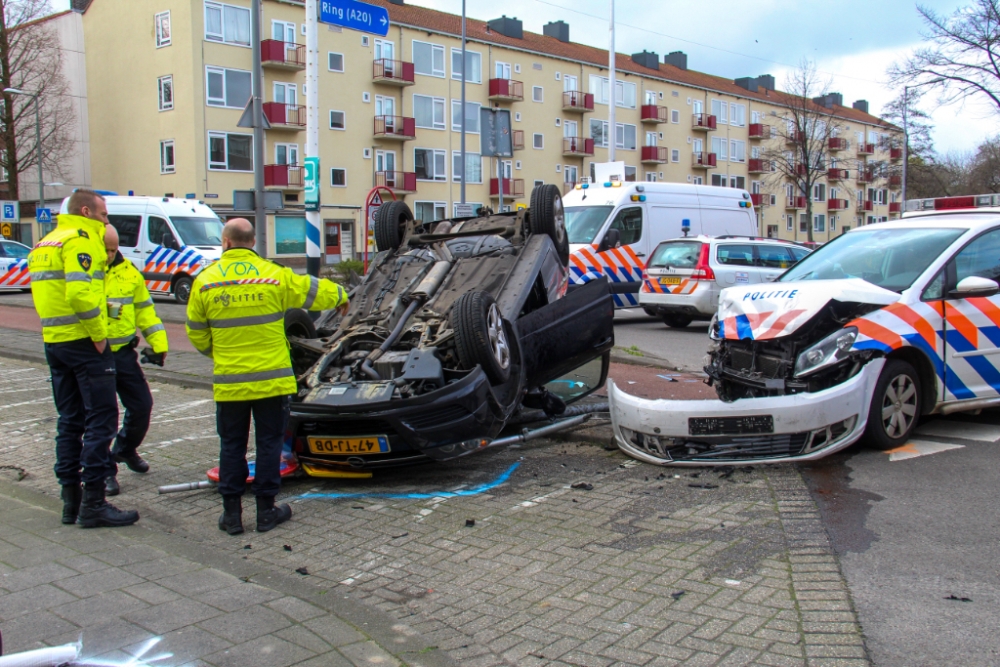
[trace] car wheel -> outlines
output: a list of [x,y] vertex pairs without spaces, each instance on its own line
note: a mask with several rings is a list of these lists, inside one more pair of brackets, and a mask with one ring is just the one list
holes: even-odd
[[299,308],[285,310],[284,319],[284,326],[286,337],[307,338],[317,338],[317,331],[314,322],[306,310]]
[[413,220],[413,215],[407,204],[401,201],[389,201],[380,206],[375,218],[374,233],[378,251],[393,250],[399,247],[402,241],[406,223]]
[[874,447],[881,450],[889,450],[903,445],[913,432],[920,415],[920,383],[916,372],[910,364],[900,360],[890,360],[884,367],[876,384],[870,407],[865,433]]
[[653,309],[648,307],[644,307],[643,310],[648,316],[655,317],[657,316],[657,312]]
[[501,313],[492,296],[486,291],[474,291],[462,295],[452,306],[451,324],[455,333],[456,347],[460,364],[463,369],[473,369],[477,365],[481,366],[492,384],[501,384],[509,380],[511,368],[511,346]]
[[565,223],[564,209],[559,188],[553,184],[544,184],[533,188],[530,204],[530,230],[532,234],[546,234],[552,239],[563,265],[567,265],[569,258],[569,243]]
[[672,328],[686,328],[691,323],[693,318],[684,315],[672,314],[664,314],[662,317],[663,322],[668,326]]
[[174,297],[177,302],[183,305],[187,304],[190,297],[193,281],[191,277],[187,276],[183,276],[178,278],[173,287]]

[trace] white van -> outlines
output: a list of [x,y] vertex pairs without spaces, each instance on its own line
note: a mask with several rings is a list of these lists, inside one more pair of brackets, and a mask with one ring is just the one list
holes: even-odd
[[749,193],[741,189],[673,183],[649,182],[612,181],[579,184],[563,197],[566,224],[570,245],[570,284],[582,284],[602,276],[611,281],[616,308],[639,307],[638,293],[642,284],[642,272],[647,258],[661,241],[687,236],[757,236],[757,221]]
[[[164,197],[132,196],[106,196],[106,200],[110,221],[120,235],[120,251],[125,258],[133,262],[143,274],[150,292],[159,295],[171,295],[181,304],[187,304],[194,277],[204,268],[221,256],[222,221],[210,207],[199,201]],[[60,213],[67,213],[68,198],[62,202]]]

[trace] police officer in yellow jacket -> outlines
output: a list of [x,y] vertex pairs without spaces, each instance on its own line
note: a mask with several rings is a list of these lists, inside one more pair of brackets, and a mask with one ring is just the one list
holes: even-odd
[[120,511],[105,500],[105,479],[111,473],[110,444],[116,430],[118,414],[115,390],[115,363],[109,343],[104,286],[106,256],[103,238],[108,221],[106,203],[98,193],[88,190],[76,190],[68,201],[68,214],[59,214],[56,228],[35,246],[28,258],[33,301],[41,321],[46,358],[50,367],[53,392],[58,413],[55,472],[61,486],[64,504],[62,522],[70,524],[78,521],[83,527],[122,526],[135,523],[139,517],[136,511]]
[[292,516],[288,504],[275,507],[274,499],[280,489],[280,456],[288,418],[290,397],[298,391],[283,323],[285,310],[292,308],[319,310],[347,307],[347,293],[336,283],[298,274],[258,256],[253,250],[255,229],[247,219],[232,219],[223,228],[221,259],[204,269],[195,279],[187,309],[187,335],[195,348],[214,360],[214,395],[217,405],[217,429],[221,440],[219,492],[223,495],[224,510],[218,527],[232,535],[243,533],[241,496],[245,492],[248,469],[246,456],[251,414],[254,420],[256,439],[256,465],[252,489],[257,501],[257,532],[269,531]]
[[165,358],[168,348],[167,334],[164,326],[157,316],[143,276],[136,267],[119,253],[119,236],[114,227],[109,225],[106,229],[105,240],[107,263],[105,278],[105,294],[108,305],[108,341],[112,348],[116,369],[116,391],[126,411],[112,451],[112,466],[114,474],[107,478],[107,495],[117,495],[120,489],[117,480],[117,463],[124,462],[130,470],[139,473],[147,473],[150,467],[137,451],[148,430],[153,403],[152,395],[139,363],[136,350],[139,340],[136,331],[137,327],[155,355]]

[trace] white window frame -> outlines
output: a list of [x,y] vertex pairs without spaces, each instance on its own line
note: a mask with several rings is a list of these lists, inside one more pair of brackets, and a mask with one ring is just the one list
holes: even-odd
[[716,116],[717,124],[728,124],[728,102],[714,98],[710,100],[710,114]]
[[[345,188],[348,186],[347,169],[346,167],[330,167],[330,187],[339,188]],[[343,172],[344,182],[343,184],[336,184],[334,181],[334,171],[339,171]]]
[[544,133],[533,133],[532,142],[533,149],[541,150],[544,149]]
[[680,120],[680,110],[676,109],[671,109],[670,114],[671,124],[679,124]]
[[501,61],[494,61],[494,73],[497,75],[494,78],[506,80],[510,80],[512,76],[512,65],[509,63]]
[[[620,79],[616,79],[615,97],[616,107],[623,108],[635,109],[638,103],[637,94],[637,85],[633,82],[627,82]],[[625,94],[626,89],[631,91],[631,104],[629,104]]]
[[[271,23],[272,27],[272,39],[276,27],[281,26],[282,39],[277,41],[282,41],[283,43],[296,45],[295,38],[297,32],[297,28],[294,22],[285,21],[272,19]],[[292,38],[291,40],[286,38],[291,34]]]
[[814,214],[813,225],[813,231],[826,233],[826,223],[825,214],[817,213],[819,214]]
[[[207,144],[208,154],[208,167],[210,171],[222,171],[234,173],[253,173],[253,135],[251,134],[223,131],[210,131],[208,133],[208,140]],[[228,141],[230,136],[238,136],[249,137],[251,142],[251,150],[250,152],[251,166],[250,170],[234,170],[228,169],[228,162],[226,168],[214,166],[211,160],[211,139],[214,137],[224,137],[226,141],[226,154],[228,160]]]
[[[451,106],[452,123],[451,125],[452,131],[461,132],[461,117],[456,115],[456,111],[461,111],[461,99],[451,99]],[[466,102],[467,107],[476,106],[476,112],[474,116],[477,126],[480,121],[479,109],[481,109],[481,103],[471,101],[467,99]],[[469,128],[467,122],[466,134],[479,134],[480,130],[478,128],[474,130]]]
[[680,159],[680,149],[671,149],[671,163],[679,163]]
[[[160,174],[174,174],[176,171],[176,163],[175,142],[172,140],[160,140]],[[171,161],[169,166],[166,161],[166,150],[169,146],[170,151]]]
[[238,102],[234,105],[229,103],[231,101],[224,98],[222,103],[213,103],[209,95],[209,73],[220,74],[223,76],[223,93],[225,96],[227,88],[226,79],[228,72],[240,72],[251,76],[251,92],[252,90],[252,75],[250,71],[233,68],[228,68],[213,66],[205,66],[205,73],[206,99],[206,105],[219,108],[244,109],[248,100]]
[[[447,151],[443,149],[439,149],[419,147],[414,147],[414,168],[416,163],[415,155],[417,151],[427,151],[431,154],[432,160],[432,164],[434,168],[433,177],[429,179],[418,178],[417,180],[423,182],[447,182]],[[439,175],[436,170],[437,162],[437,158],[439,155],[443,157],[444,173]]]
[[[434,215],[432,216],[432,220],[423,220],[423,222],[429,222],[437,220],[443,220],[446,216],[447,203],[442,201],[424,200],[414,202],[414,213],[415,215],[420,205],[432,205],[434,209]],[[437,215],[440,209],[441,215]]]
[[746,104],[730,103],[730,125],[736,127],[744,127],[746,124]]
[[[289,166],[300,166],[300,148],[298,143],[277,142],[274,145],[275,156],[274,160],[274,164],[283,164]],[[279,147],[283,147],[285,149],[286,157],[286,161],[283,163],[279,161],[278,155]],[[293,163],[288,157],[290,152],[294,152],[295,160]]]
[[709,152],[716,154],[717,161],[724,161],[728,160],[728,140],[724,137],[711,137],[710,145],[711,149]]
[[[467,61],[470,56],[478,56],[479,60],[479,64],[474,73],[476,78],[469,78],[469,74],[466,72],[466,83],[478,84],[482,84],[482,53],[477,51],[466,49],[466,55]],[[462,80],[462,72],[456,72],[454,67],[457,57],[459,62],[461,62],[461,48],[451,47],[451,57],[452,79],[458,80]]]
[[818,183],[813,185],[812,192],[812,201],[819,203],[827,201],[826,194],[826,185],[823,183]]
[[[425,45],[431,47],[431,69],[430,73],[417,71],[414,67],[414,73],[423,76],[428,76],[436,78],[446,78],[445,49],[443,45],[427,42],[420,40],[412,40],[411,49],[411,55],[413,58],[414,65],[416,65],[415,51],[417,45]],[[439,53],[441,58],[441,70],[435,69],[435,53]]]
[[[467,167],[469,159],[479,158],[480,162],[479,175],[479,180],[471,180],[466,175],[466,184],[483,184],[482,156],[471,151],[466,151],[466,164],[463,168]],[[455,182],[461,182],[461,174],[456,171],[455,164],[461,165],[461,150],[452,150],[452,180]]]
[[155,38],[156,49],[171,45],[171,21],[170,10],[154,14]]
[[[578,182],[579,178],[579,174],[578,167],[574,165],[564,165],[563,168],[564,179],[564,183],[574,183]],[[572,178],[570,177],[572,174]]]
[[[422,125],[416,124],[416,127],[426,129],[445,130],[447,124],[445,112],[445,98],[426,95],[413,94],[413,107],[415,120],[417,120],[415,110],[416,105],[415,103],[417,98],[426,98],[431,100],[432,106],[432,125]],[[435,117],[438,103],[440,105],[441,117],[441,122],[438,124]]]
[[536,103],[544,103],[544,88],[541,86],[532,86],[532,101]]
[[[329,129],[337,131],[346,131],[346,112],[342,110],[329,110]],[[333,116],[336,113],[342,114],[343,123],[343,127],[334,127]]]
[[[277,93],[278,89],[283,89],[285,101],[280,103],[288,105],[297,106],[298,104],[298,84],[278,81],[274,81],[272,85],[272,93],[274,102],[279,102]],[[295,101],[294,103],[287,101],[290,99],[289,92],[290,92]]]
[[[623,150],[638,150],[638,141],[637,126],[625,123],[616,123],[616,137],[615,135],[616,148],[619,148]],[[634,139],[634,145],[630,147],[626,146],[625,138],[626,136],[626,128],[632,128]],[[621,143],[618,142],[618,130],[621,129],[622,139]]]
[[[246,7],[231,5],[211,0],[204,0],[204,9],[205,40],[210,41],[247,48],[251,48],[250,25],[250,9]],[[248,31],[248,40],[246,43],[225,39],[225,15],[227,10],[230,11],[246,12]],[[222,27],[222,33],[209,33],[207,15],[209,8],[215,9],[220,12],[220,24]]]
[[[741,140],[730,140],[729,155],[729,161],[731,162],[746,163],[746,142]],[[738,157],[738,153],[742,153],[742,158]]]
[[[162,111],[174,110],[174,92],[172,79],[172,75],[165,75],[157,78],[158,86],[158,111]],[[169,88],[169,102],[165,102],[164,90]]]
[[[609,147],[609,130],[608,121],[592,118],[589,123],[590,131],[590,138],[594,140],[595,147]],[[594,122],[598,122],[602,124],[603,132],[602,131],[603,142],[599,142],[593,135],[592,127]]]
[[[344,54],[339,52],[329,51],[327,60],[328,66],[328,71],[331,72],[343,73],[346,68],[346,59]],[[340,60],[341,68],[337,69],[331,67],[330,57],[335,55],[340,56]]]
[[794,214],[787,214],[783,217],[785,217],[786,223],[786,231],[794,232],[794,225],[795,219]]

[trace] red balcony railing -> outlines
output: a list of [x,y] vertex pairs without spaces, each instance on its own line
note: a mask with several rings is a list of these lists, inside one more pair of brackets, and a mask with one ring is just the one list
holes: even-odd
[[593,111],[594,107],[594,98],[593,94],[579,91],[565,91],[563,94],[563,111],[574,111],[582,113]]
[[709,152],[694,152],[692,155],[692,164],[693,168],[700,168],[705,169],[717,167],[717,157],[715,153]]
[[875,177],[874,173],[871,171],[862,170],[858,169],[856,177],[856,182],[859,184],[866,184],[874,182]]
[[692,129],[698,131],[712,131],[717,129],[717,121],[716,116],[704,113],[697,113],[692,115]]
[[757,158],[750,158],[748,161],[748,170],[750,174],[768,173],[772,171],[771,164],[769,160]]
[[890,148],[889,151],[890,155],[890,159],[895,161],[902,160],[903,156],[903,148]]
[[379,138],[401,140],[410,140],[416,137],[415,119],[410,117],[381,115],[374,117],[374,137]]
[[660,106],[655,105],[641,105],[641,122],[648,123],[666,123],[669,119],[669,108]]
[[286,189],[299,189],[303,187],[303,169],[301,166],[282,164],[264,165],[264,177],[265,187],[280,187]]
[[857,202],[857,210],[869,212],[873,211],[874,207],[874,200],[862,200]]
[[306,122],[306,110],[304,106],[298,105],[292,105],[276,102],[267,102],[263,104],[263,111],[272,128],[284,127],[284,128],[300,130],[305,128]]
[[293,43],[270,39],[261,41],[261,66],[280,69],[301,70],[305,68],[305,46]]
[[417,188],[417,178],[415,172],[385,171],[377,171],[375,174],[375,185],[388,187],[398,193],[409,193],[416,192]]
[[874,154],[875,150],[875,144],[871,143],[863,143],[858,145],[857,152],[858,155],[870,155]]
[[563,137],[563,156],[592,156],[594,153],[594,140],[589,138],[577,137]]
[[901,202],[889,202],[889,214],[896,213],[901,213],[902,207]]
[[770,203],[770,199],[771,195],[763,193],[751,193],[750,195],[753,205],[758,208],[768,206]]
[[[519,179],[503,178],[503,193],[504,197],[513,198],[524,198],[524,179]],[[499,197],[499,179],[493,177],[490,181],[490,197]]]
[[512,150],[523,150],[525,147],[525,134],[523,130],[512,130]]
[[794,171],[795,175],[800,176],[804,176],[808,173],[807,165],[803,163],[795,163],[794,166]]
[[896,187],[901,186],[902,182],[902,176],[899,174],[893,174],[888,177],[888,185]]
[[404,86],[413,85],[415,82],[414,63],[399,60],[387,59],[377,59],[373,61],[373,81],[379,83],[391,85]]
[[804,142],[805,136],[803,132],[797,129],[787,132],[785,137],[786,143],[791,144],[798,144]]
[[837,210],[845,210],[848,208],[849,204],[848,200],[844,199],[832,198],[827,200],[827,206],[828,210],[832,211]]
[[791,196],[786,198],[786,209],[805,209],[807,206],[807,198],[804,196]]
[[828,140],[828,150],[832,151],[836,151],[845,150],[849,147],[849,143],[846,138],[838,137],[830,137]]
[[646,163],[657,163],[659,164],[668,162],[668,154],[669,152],[667,147],[649,146],[641,146],[641,162]]
[[827,179],[830,181],[837,181],[844,180],[849,178],[849,174],[848,170],[841,168],[831,168],[827,170]]
[[489,99],[501,101],[521,101],[524,99],[523,94],[523,83],[520,81],[505,79],[489,79]]
[[770,125],[759,123],[751,123],[749,126],[749,139],[770,139],[772,136],[772,129]]

